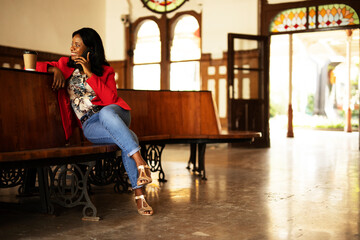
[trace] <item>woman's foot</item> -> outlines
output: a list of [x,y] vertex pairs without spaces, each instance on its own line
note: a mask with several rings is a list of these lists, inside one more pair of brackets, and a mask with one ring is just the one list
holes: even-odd
[[141,188],[139,189],[135,189],[135,200],[137,205],[138,213],[141,215],[145,216],[149,216],[153,215],[153,210],[148,204],[146,200],[144,195],[142,194],[142,190]]
[[139,167],[138,165],[139,176],[137,181],[137,185],[139,186],[143,186],[152,182],[150,167],[147,165],[140,165]]
[[137,185],[139,186],[143,186],[152,182],[150,168],[142,157],[140,153],[140,151],[139,151],[132,155],[132,157],[134,160],[138,169],[138,176]]

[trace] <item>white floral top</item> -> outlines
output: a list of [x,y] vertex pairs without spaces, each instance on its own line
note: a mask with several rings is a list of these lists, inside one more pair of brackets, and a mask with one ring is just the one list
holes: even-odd
[[81,74],[77,68],[73,73],[70,79],[69,84],[67,89],[69,94],[70,98],[71,105],[78,119],[81,119],[83,116],[88,115],[90,116],[99,111],[100,111],[101,107],[96,105],[92,105],[91,101],[96,95],[94,91],[86,81],[88,78],[86,74]]

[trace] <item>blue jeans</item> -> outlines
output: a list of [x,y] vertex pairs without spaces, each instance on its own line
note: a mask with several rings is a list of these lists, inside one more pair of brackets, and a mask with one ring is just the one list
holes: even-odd
[[117,105],[113,104],[104,107],[98,112],[85,121],[82,127],[84,135],[90,142],[97,144],[106,144],[113,143],[119,146],[122,151],[121,155],[124,166],[130,180],[133,189],[140,188],[137,186],[138,170],[135,161],[131,157],[132,155],[140,150],[138,139],[135,133],[129,129],[131,118],[130,111],[124,109]]

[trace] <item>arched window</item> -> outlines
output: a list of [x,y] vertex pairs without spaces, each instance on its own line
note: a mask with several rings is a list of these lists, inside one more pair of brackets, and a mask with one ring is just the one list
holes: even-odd
[[167,18],[166,14],[158,18],[154,16],[144,17],[138,19],[126,29],[126,33],[128,41],[128,52],[127,59],[129,66],[127,74],[128,78],[127,86],[131,86],[135,89],[158,90],[200,90],[200,69],[201,47],[201,14],[191,11],[187,11],[175,14],[172,18]]
[[160,32],[158,26],[154,21],[150,20],[145,20],[140,26],[137,31],[135,45],[133,61],[133,88],[135,89],[160,90],[160,71],[161,51]]
[[359,25],[359,19],[358,15],[354,9],[347,5],[343,4],[330,4],[326,5],[322,5],[307,7],[291,9],[286,10],[281,12],[277,15],[275,17],[270,25],[270,32],[275,33],[279,32],[294,31],[299,31],[311,29],[337,27],[342,26],[346,26]]
[[199,24],[197,20],[193,16],[189,15],[183,15],[176,23],[173,33],[173,38],[170,55],[171,60],[170,71],[170,90],[200,90],[200,81],[199,64],[199,60],[201,56]]

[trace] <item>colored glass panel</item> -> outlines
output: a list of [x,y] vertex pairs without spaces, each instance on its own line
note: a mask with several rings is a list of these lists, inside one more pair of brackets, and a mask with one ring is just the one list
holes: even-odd
[[295,31],[298,30],[305,30],[307,21],[306,18],[306,8],[298,8],[294,9],[290,9],[282,12],[277,15],[272,23],[270,27],[270,31],[273,32]]
[[308,28],[311,29],[315,29],[316,27],[316,7],[309,7],[308,20]]
[[344,4],[332,4],[328,5],[322,5],[318,7],[318,27],[321,28],[333,27],[342,26],[346,26],[350,25],[359,24],[359,18],[357,14],[354,9]]
[[187,0],[142,0],[142,1],[147,8],[152,11],[158,13],[167,13],[175,10],[182,6]]
[[318,10],[316,13],[316,7],[314,6],[308,8],[308,13],[306,8],[299,8],[286,10],[281,12],[275,17],[270,25],[270,32],[281,32],[302,30],[319,28],[336,27],[343,26],[356,25],[360,24],[359,17],[355,10],[349,6],[342,4],[330,4],[328,5],[322,5],[318,6]]

